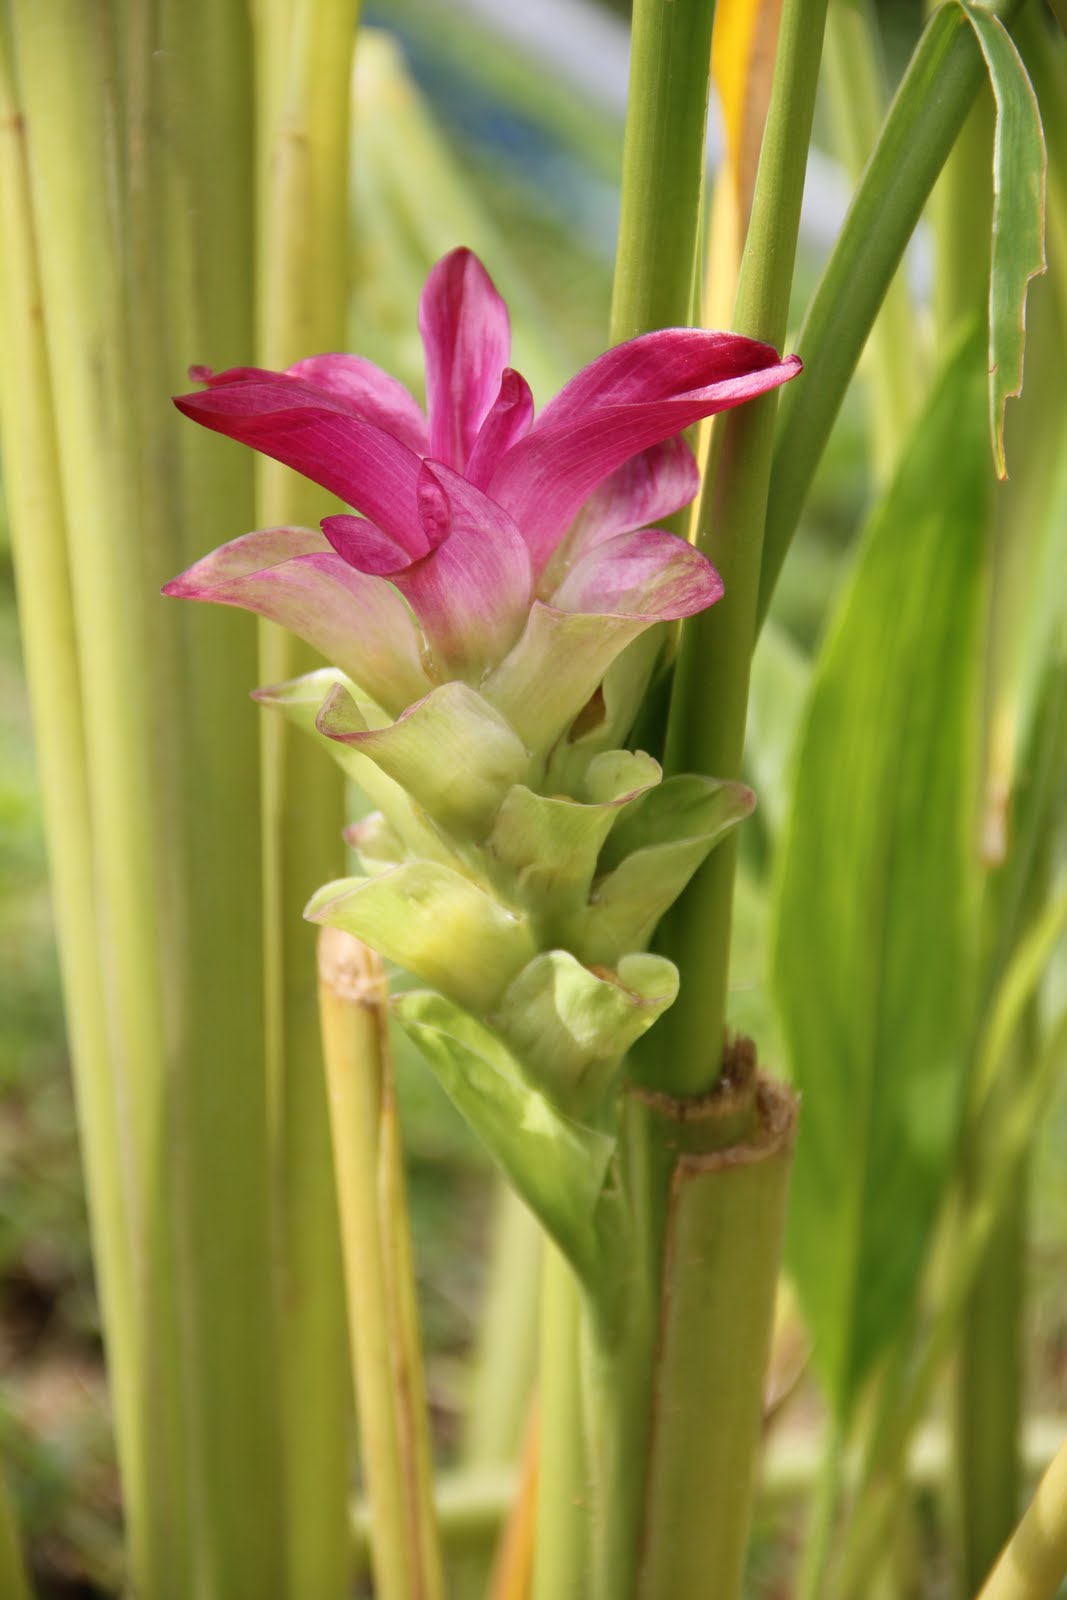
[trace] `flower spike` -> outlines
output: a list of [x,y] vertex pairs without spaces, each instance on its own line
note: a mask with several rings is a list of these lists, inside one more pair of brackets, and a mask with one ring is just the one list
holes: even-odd
[[[599,1130],[603,1103],[628,1047],[675,999],[676,969],[645,951],[656,922],[713,846],[753,808],[750,790],[703,776],[667,779],[649,755],[615,748],[631,724],[656,651],[655,625],[696,615],[722,597],[721,578],[698,549],[655,526],[694,498],[700,474],[682,433],[695,422],[783,384],[801,369],[798,359],[732,334],[673,328],[646,334],[599,356],[536,416],[528,384],[511,366],[507,307],[473,253],[457,249],[433,267],[418,312],[426,359],[427,411],[390,375],[354,354],[313,355],[284,371],[191,369],[202,390],[176,399],[183,414],[292,467],[345,503],[341,511],[324,504],[321,529],[275,528],[238,536],[167,585],[167,594],[241,607],[287,626],[321,651],[332,665],[257,697],[304,727],[362,788],[377,811],[350,834],[362,871],[318,890],[305,914],[362,937],[438,991],[403,999],[405,1020],[453,1096],[574,1259],[594,1248],[590,1206],[599,1204],[613,1142]],[[596,1173],[581,1207],[572,1205],[587,1165]],[[529,1138],[540,1128],[545,1161],[531,1159]]]

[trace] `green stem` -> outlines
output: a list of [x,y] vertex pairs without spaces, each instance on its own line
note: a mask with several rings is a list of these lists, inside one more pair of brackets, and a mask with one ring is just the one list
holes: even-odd
[[[803,381],[787,387],[781,403],[765,529],[758,616],[762,624],[810,485],[838,411],[884,297],[928,197],[986,74],[974,32],[959,5],[943,5],[929,21],[899,86],[841,232],[808,309],[796,345],[806,367]],[[990,7],[1005,22],[1017,12],[1021,0],[999,0]]]
[[756,1087],[754,1124],[746,1140],[705,1154],[682,1155],[675,1169],[668,1224],[638,1597],[643,1600],[669,1596],[692,1600],[713,1591],[719,1600],[732,1600],[740,1594],[753,1503],[762,1426],[764,1388],[785,1219],[785,1206],[796,1115],[794,1096],[763,1079]]
[[[778,395],[770,394],[724,415],[715,423],[696,540],[724,578],[724,600],[683,628],[669,716],[666,762],[668,772],[695,771],[732,779],[741,773],[763,533]],[[738,291],[735,321],[738,332],[780,346],[784,339],[827,0],[785,0],[769,111]],[[679,1096],[707,1091],[720,1071],[725,1015],[736,834],[717,849],[661,926],[655,945],[677,963],[683,977],[679,998],[658,1025],[653,1041],[657,1086]],[[802,375],[796,382],[806,390],[811,379]]]
[[432,1496],[429,1440],[406,1203],[388,1043],[387,991],[379,959],[352,937],[332,929],[321,934],[319,950],[319,1000],[341,1228],[352,1370],[357,1391],[364,1463],[373,1515],[371,1549],[379,1600],[442,1600],[443,1584]]
[[981,1592],[978,1600],[1053,1600],[1067,1572],[1067,1445],[1065,1441],[1044,1475],[1032,1501]]
[[[858,184],[877,138],[889,96],[879,46],[877,17],[871,0],[832,0],[828,11],[824,58],[827,92],[836,135],[835,143],[851,179]],[[916,313],[905,277],[897,272],[870,334],[866,370],[873,468],[877,482],[887,484],[910,426],[920,391],[922,352],[915,337]]]
[[620,220],[611,316],[611,343],[617,343],[651,329],[689,323],[697,266],[714,0],[674,0],[666,7],[657,0],[636,0],[633,8],[630,83],[624,148]]
[[538,1471],[537,1534],[532,1600],[584,1600],[589,1582],[589,1529],[586,1457],[583,1439],[579,1349],[582,1298],[570,1267],[552,1243],[546,1243],[542,1279],[540,1374],[538,1396],[541,1445]]
[[[591,1477],[594,1488],[592,1593],[600,1600],[627,1600],[646,1591],[642,1552],[658,1548],[660,1515],[670,1515],[676,1477],[688,1475],[688,1462],[702,1460],[707,1470],[717,1470],[714,1452],[720,1449],[738,1466],[741,1474],[724,1500],[724,1517],[731,1517],[748,1485],[746,1473],[759,1429],[747,1430],[744,1397],[749,1394],[747,1379],[738,1384],[738,1408],[726,1405],[729,1423],[711,1444],[706,1436],[726,1377],[710,1363],[697,1372],[685,1366],[688,1386],[684,1401],[677,1394],[670,1418],[661,1395],[676,1383],[660,1342],[672,1318],[671,1301],[675,1295],[722,1307],[729,1243],[708,1253],[702,1247],[676,1253],[671,1265],[666,1252],[677,1215],[678,1161],[691,1158],[700,1163],[722,1151],[744,1163],[744,1151],[758,1128],[754,1058],[749,1045],[737,1047],[715,1091],[698,1101],[677,1101],[658,1092],[634,1090],[625,1097],[621,1130],[623,1170],[630,1200],[631,1238],[617,1242],[625,1263],[586,1305],[583,1318],[583,1353]],[[708,1521],[702,1492],[699,1509],[685,1496],[694,1526],[681,1544],[688,1550]],[[658,1592],[689,1600],[689,1593],[667,1587]],[[725,1530],[713,1519],[720,1546]],[[655,1441],[652,1430],[657,1417],[661,1436]]]
[[[143,1474],[138,1467],[138,1405],[139,1335],[135,1299],[129,1160],[122,1111],[124,1097],[119,1062],[111,1047],[90,868],[93,852],[88,773],[64,510],[61,497],[53,409],[24,135],[4,39],[0,36],[0,270],[0,330],[5,356],[0,371],[4,487],[17,582],[21,641],[32,709],[61,968],[99,1296],[111,1369],[111,1389],[131,1540],[136,1545],[144,1531]],[[143,1572],[143,1557],[136,1556],[134,1568]]]
[[164,403],[167,393],[186,386],[190,359],[245,360],[253,335],[252,79],[246,7],[216,0],[165,0],[152,8],[130,3],[124,13],[126,234],[129,260],[130,386],[138,417],[139,537],[152,631],[153,709],[161,737],[154,770],[163,825],[166,880],[160,942],[168,1018],[178,1042],[169,1076],[169,1125],[183,1132],[170,1151],[177,1247],[177,1321],[180,1328],[194,1515],[204,1547],[202,1586],[236,1598],[276,1587],[285,1556],[282,1448],[267,1099],[264,1073],[256,727],[246,697],[256,671],[253,629],[211,609],[156,599],[160,584],[239,528],[253,526],[253,459],[188,426]]
[[[346,1407],[337,1401],[345,1388],[344,1315],[331,1149],[314,1000],[315,934],[301,916],[312,891],[339,871],[344,805],[341,775],[327,762],[308,761],[305,734],[268,712],[261,727],[268,1081],[275,1124],[283,1316],[289,1567],[293,1595],[340,1596],[347,1584],[346,1489],[348,1445]],[[258,343],[261,364],[279,369],[304,356],[347,348],[348,178],[352,59],[358,11],[357,0],[270,0],[256,19],[259,226]],[[331,508],[324,493],[271,460],[259,460],[257,525],[314,525]],[[269,684],[288,679],[321,664],[311,651],[271,623],[260,624],[260,680]]]
[[127,266],[114,201],[117,183],[112,138],[119,115],[115,34],[96,11],[68,0],[43,8],[17,0],[8,14],[25,132],[65,522],[70,531],[69,556],[92,829],[91,851],[80,870],[91,873],[94,922],[118,1102],[119,1150],[132,1255],[133,1296],[138,1326],[138,1454],[130,1493],[146,1521],[131,1532],[140,1583],[155,1596],[186,1595],[194,1588],[194,1563],[210,1559],[189,1505],[183,1388],[174,1300],[176,1271],[166,1112],[167,1053],[160,943],[161,865],[168,857],[149,758],[157,728],[142,568],[135,535],[140,523],[138,422],[131,396]]

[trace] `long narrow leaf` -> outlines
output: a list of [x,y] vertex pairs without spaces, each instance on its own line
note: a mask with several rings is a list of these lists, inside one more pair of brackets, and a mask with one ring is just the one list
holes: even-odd
[[837,1413],[846,1417],[861,1381],[905,1314],[915,1288],[953,1140],[962,1066],[961,1027],[972,960],[974,804],[979,665],[977,645],[985,551],[979,351],[973,339],[953,359],[919,422],[897,479],[869,528],[858,565],[816,669],[778,886],[774,975],[795,1077],[803,1096],[789,1247],[803,1302],[816,1339],[816,1360]]
[[1037,100],[1022,61],[1003,23],[984,6],[963,2],[963,8],[981,46],[996,104],[996,127],[993,158],[994,210],[989,312],[989,405],[993,448],[998,477],[1005,478],[1004,415],[1007,399],[1022,392],[1026,293],[1030,279],[1044,271],[1045,148]]

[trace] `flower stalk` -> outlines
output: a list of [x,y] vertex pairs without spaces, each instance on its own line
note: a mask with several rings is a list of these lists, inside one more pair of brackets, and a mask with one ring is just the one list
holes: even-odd
[[[736,777],[741,770],[770,471],[777,407],[770,396],[714,429],[698,521],[697,543],[724,571],[725,599],[715,618],[704,616],[683,630],[669,714],[666,762],[669,771],[694,770]],[[751,336],[779,343],[784,339],[826,9],[825,0],[786,0],[782,13],[773,87],[735,307],[735,324]],[[656,1040],[655,1086],[677,1096],[706,1092],[719,1075],[723,1039],[736,841],[726,842],[663,923],[657,946],[677,962],[684,977],[680,997]],[[706,714],[709,684],[720,686],[714,717]]]
[[365,945],[336,929],[324,929],[319,939],[319,1000],[342,1243],[352,1373],[358,1399],[363,1458],[372,1513],[371,1546],[377,1589],[383,1600],[441,1600],[443,1580],[433,1504],[429,1438],[401,1149],[389,1055],[387,993],[382,965]]
[[[343,777],[326,763],[306,763],[300,735],[280,717],[261,718],[266,1058],[274,1135],[286,1360],[284,1409],[288,1490],[288,1558],[293,1594],[340,1595],[349,1581],[346,1506],[348,1419],[337,1395],[346,1389],[344,1315],[332,1157],[314,993],[315,938],[300,916],[311,890],[338,871],[344,810]],[[257,349],[264,364],[283,366],[308,349],[341,349],[347,344],[349,159],[352,68],[359,0],[271,0],[256,15]],[[314,524],[331,506],[327,497],[285,466],[263,458],[257,464],[257,515],[263,525]],[[259,625],[259,681],[278,683],[320,663],[312,650],[267,619]]]

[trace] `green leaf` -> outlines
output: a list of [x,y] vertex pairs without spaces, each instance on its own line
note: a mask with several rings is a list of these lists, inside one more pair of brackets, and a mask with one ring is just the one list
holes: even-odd
[[305,910],[307,919],[351,933],[394,962],[477,1014],[492,1008],[513,976],[537,953],[526,918],[504,908],[469,879],[437,862],[410,862],[369,878],[351,877],[326,884],[313,895]]
[[984,609],[988,514],[982,433],[983,352],[973,336],[950,361],[905,451],[899,474],[868,528],[853,575],[816,665],[777,883],[773,976],[795,1081],[803,1096],[791,1210],[788,1251],[815,1341],[815,1359],[838,1417],[847,1419],[864,1376],[901,1325],[912,1302],[957,1128],[969,995],[975,959],[977,738],[980,696],[979,639]]
[[566,950],[555,950],[538,955],[510,984],[492,1020],[525,1071],[562,1108],[575,1115],[590,1115],[601,1103],[611,1077],[626,1052],[674,1001],[678,990],[678,970],[664,957],[633,953],[620,960],[618,972],[588,969]]
[[994,458],[998,477],[1005,478],[1004,416],[1007,399],[1022,393],[1026,299],[1029,280],[1046,269],[1044,246],[1046,151],[1037,99],[1023,63],[1002,21],[982,5],[959,0],[965,15],[973,28],[986,63],[996,105],[996,124],[993,158],[994,205],[989,314],[989,409]]
[[615,1151],[614,1139],[568,1118],[523,1080],[518,1066],[498,1038],[442,996],[418,990],[394,1001],[394,1014],[427,1059],[442,1086],[517,1191],[582,1276],[594,1275],[600,1251],[595,1215],[602,1202]]

